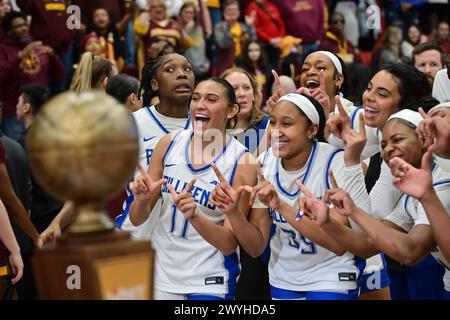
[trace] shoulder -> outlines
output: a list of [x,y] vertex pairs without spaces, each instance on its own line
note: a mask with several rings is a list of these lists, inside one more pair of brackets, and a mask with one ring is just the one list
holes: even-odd
[[253,155],[249,152],[245,152],[237,162],[236,175],[236,179],[234,179],[233,185],[254,185],[256,181],[257,161]]

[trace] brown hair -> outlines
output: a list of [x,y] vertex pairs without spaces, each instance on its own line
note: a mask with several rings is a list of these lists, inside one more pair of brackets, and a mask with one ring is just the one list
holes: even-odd
[[253,90],[254,98],[255,98],[253,102],[251,114],[249,128],[261,122],[264,117],[264,113],[260,109],[256,102],[259,100],[260,91],[260,87],[258,83],[254,77],[247,71],[241,68],[235,67],[226,70],[221,74],[220,78],[224,79],[230,75],[234,73],[240,73],[245,74],[250,81]]
[[112,63],[107,59],[103,58],[99,56],[95,56],[89,52],[85,52],[81,57],[80,62],[76,70],[72,81],[70,86],[70,90],[79,93],[88,90],[95,89],[99,84],[105,77],[110,77],[112,73],[113,67]]

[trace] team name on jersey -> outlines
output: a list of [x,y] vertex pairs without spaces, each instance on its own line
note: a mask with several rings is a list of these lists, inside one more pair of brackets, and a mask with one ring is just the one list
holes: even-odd
[[[206,190],[194,185],[191,190],[190,190],[196,203],[212,210],[215,210],[216,206],[208,202],[211,195],[211,191]],[[180,180],[170,176],[164,175],[164,179],[166,179],[168,183],[172,185],[177,193],[179,193],[184,190],[188,186],[188,182]],[[162,188],[162,192],[170,193],[170,192],[166,184]],[[213,185],[217,185],[219,183],[216,181],[209,182]]]

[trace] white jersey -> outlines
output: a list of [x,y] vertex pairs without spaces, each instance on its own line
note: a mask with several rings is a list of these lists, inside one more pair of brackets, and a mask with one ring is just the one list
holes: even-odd
[[[328,291],[343,292],[357,288],[357,279],[359,275],[359,270],[355,265],[354,256],[347,252],[341,256],[337,256],[332,252],[312,242],[299,233],[285,220],[281,214],[272,209],[268,209],[277,230],[270,241],[271,255],[269,265],[269,276],[271,285],[278,288],[294,291]],[[344,166],[343,155],[343,150],[324,143],[315,142],[306,166],[298,171],[286,171],[282,166],[280,158],[274,156],[271,147],[259,157],[263,165],[263,174],[266,180],[270,181],[277,190],[280,198],[294,208],[298,208],[298,198],[301,192],[296,185],[296,180],[300,180],[317,198],[321,199],[330,185],[327,172],[331,168],[339,184]]]
[[[190,118],[173,118],[165,116],[159,113],[154,106],[147,106],[136,111],[131,114],[136,124],[138,130],[139,144],[139,161],[142,166],[147,169],[150,163],[151,156],[155,147],[162,137],[171,132],[181,129],[186,129],[191,127],[191,123]],[[150,239],[154,226],[157,221],[155,215],[150,214],[149,218],[142,224],[136,227],[131,222],[128,215],[130,206],[134,199],[133,195],[127,183],[126,190],[128,196],[123,206],[124,212],[116,218],[116,226],[120,229],[130,232],[133,238],[138,239]],[[159,201],[155,204],[154,210],[158,210],[160,204]],[[136,178],[140,173],[136,170],[133,178]]]
[[[403,194],[400,200],[395,207],[391,214],[385,218],[408,232],[415,226],[421,224],[430,225],[424,209],[420,202],[416,199],[410,196]],[[444,171],[436,165],[434,165],[432,176],[434,188],[439,198],[447,212],[450,216],[450,174]],[[437,246],[431,253],[434,257],[444,265],[446,270],[444,277],[444,285],[446,291],[450,291],[450,263],[448,262],[440,251]]]
[[[234,294],[237,280],[240,273],[240,266],[238,254],[234,253],[225,257],[223,253],[206,241],[189,223],[175,206],[171,194],[165,184],[162,188],[162,203],[159,221],[154,231],[153,244],[156,251],[155,274],[154,282],[155,289],[171,293],[188,294],[213,294],[217,295]],[[197,205],[196,212],[217,225],[223,225],[225,216],[223,212],[219,210],[209,202],[210,195],[218,183],[218,179],[210,165],[197,169],[192,166],[189,160],[189,147],[193,134],[192,130],[184,130],[175,134],[163,158],[164,171],[162,176],[174,187],[177,192],[181,192],[193,178],[197,179],[191,191]],[[228,181],[232,185],[239,158],[248,150],[235,139],[228,135],[228,142],[220,154],[216,157],[214,161]]]
[[444,69],[437,72],[433,83],[432,96],[436,99],[441,103],[445,102],[450,101],[450,80],[448,77],[447,69]]

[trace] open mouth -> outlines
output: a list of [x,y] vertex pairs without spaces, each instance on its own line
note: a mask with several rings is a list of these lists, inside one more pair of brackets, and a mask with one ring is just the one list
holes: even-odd
[[195,114],[194,118],[194,122],[196,127],[205,127],[209,121],[210,119],[207,115],[203,114]]
[[306,83],[306,87],[311,90],[315,89],[319,87],[320,87],[320,82],[319,82],[315,80],[308,80]]
[[185,84],[183,84],[181,85],[176,87],[174,91],[178,93],[191,93],[192,90],[189,85]]
[[378,115],[380,112],[380,111],[374,108],[369,107],[365,106],[364,109],[364,116],[368,118],[372,118],[378,116]]

